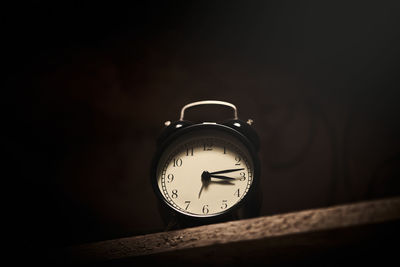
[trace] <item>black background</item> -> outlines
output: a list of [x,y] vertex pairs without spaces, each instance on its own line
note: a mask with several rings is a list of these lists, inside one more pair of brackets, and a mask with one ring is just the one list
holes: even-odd
[[[6,205],[11,212],[7,219],[13,225],[11,233],[22,243],[34,249],[65,246],[107,239],[161,231],[163,227],[149,180],[150,164],[155,148],[155,141],[166,120],[178,120],[181,106],[193,101],[212,99],[228,101],[237,105],[241,120],[253,119],[261,140],[262,183],[263,197],[262,216],[396,195],[400,194],[399,87],[400,8],[396,1],[346,1],[342,2],[308,1],[256,1],[251,3],[234,1],[183,2],[171,1],[129,5],[64,3],[52,4],[40,2],[3,7],[3,64],[6,76],[3,83],[3,128],[2,141],[6,158],[3,179],[12,183],[3,187]],[[214,116],[212,111],[201,115]]]

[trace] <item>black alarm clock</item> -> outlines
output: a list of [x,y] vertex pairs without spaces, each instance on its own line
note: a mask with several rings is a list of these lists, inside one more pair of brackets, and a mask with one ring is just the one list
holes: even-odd
[[[259,140],[258,136],[252,127],[252,119],[245,122],[238,119],[236,106],[227,102],[211,100],[189,103],[183,107],[178,121],[165,123],[166,127],[158,139],[156,152],[151,169],[151,182],[155,193],[159,200],[161,215],[169,228],[179,228],[258,216],[261,202],[260,177],[260,167],[258,155],[259,145]],[[212,122],[195,123],[184,119],[186,109],[200,105],[220,105],[227,106],[233,109],[233,118],[222,123]]]

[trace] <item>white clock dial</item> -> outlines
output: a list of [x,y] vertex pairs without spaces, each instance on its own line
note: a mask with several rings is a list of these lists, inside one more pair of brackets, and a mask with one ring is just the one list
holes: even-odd
[[214,216],[225,212],[240,202],[246,195],[249,191],[253,181],[253,164],[249,153],[246,147],[239,141],[228,134],[217,131],[193,133],[177,139],[164,152],[159,162],[157,170],[157,181],[159,190],[167,203],[176,210],[182,213],[193,216],[200,217]]

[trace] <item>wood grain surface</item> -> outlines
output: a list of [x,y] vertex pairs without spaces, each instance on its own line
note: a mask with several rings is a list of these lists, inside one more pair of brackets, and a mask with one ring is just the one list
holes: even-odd
[[[276,257],[278,251],[287,251],[290,256],[290,248],[304,246],[314,250],[324,247],[344,247],[349,244],[357,244],[366,239],[367,243],[378,236],[398,223],[400,216],[400,197],[331,207],[236,221],[166,232],[130,237],[87,244],[68,248],[64,255],[69,261],[82,263],[101,262],[131,262],[137,260],[143,261],[151,259],[152,263],[168,259],[178,263],[189,262],[197,258],[196,263],[206,263],[223,261],[227,259],[236,263],[238,259],[245,260],[265,260],[264,256],[273,251]],[[286,258],[281,256],[278,261]],[[381,228],[377,234],[377,228]],[[303,250],[294,249],[298,252]]]

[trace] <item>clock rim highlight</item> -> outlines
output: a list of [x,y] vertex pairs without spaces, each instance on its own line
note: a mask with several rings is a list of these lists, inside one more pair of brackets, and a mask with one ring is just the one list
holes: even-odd
[[[258,185],[259,163],[257,154],[252,144],[242,133],[230,127],[220,124],[204,124],[195,124],[182,129],[177,132],[165,140],[156,155],[152,170],[153,170],[152,180],[153,188],[164,205],[181,215],[196,219],[215,218],[224,216],[233,212],[244,204],[254,193],[255,189]],[[184,149],[184,145],[195,141],[204,140],[208,138],[219,139],[223,143],[229,143],[231,147],[236,149],[236,153],[242,156],[245,163],[247,176],[246,183],[246,191],[241,195],[239,200],[234,203],[229,207],[219,212],[203,214],[189,212],[179,207],[175,203],[171,203],[162,192],[162,185],[160,189],[160,180],[165,173],[163,173],[177,151]]]

